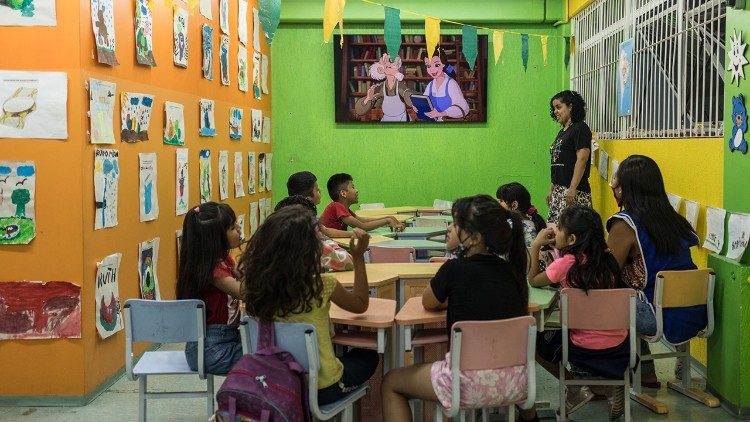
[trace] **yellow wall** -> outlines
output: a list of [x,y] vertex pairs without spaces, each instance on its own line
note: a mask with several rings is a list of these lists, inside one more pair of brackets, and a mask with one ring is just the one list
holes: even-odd
[[580,12],[589,5],[595,1],[593,0],[567,0],[566,3],[567,16],[566,16],[568,20]]
[[[693,139],[599,140],[600,147],[609,154],[610,160],[608,172],[611,176],[611,159],[621,162],[630,155],[635,154],[647,155],[658,163],[662,173],[667,191],[701,204],[697,231],[702,241],[706,233],[705,216],[705,205],[723,207],[723,138],[697,138]],[[605,219],[619,210],[607,182],[599,176],[597,168],[592,166],[592,174],[590,178],[594,206]],[[702,340],[695,340],[691,349],[695,357],[705,365],[706,361],[706,342]],[[697,266],[703,267],[707,266],[708,252],[701,248],[693,248],[692,255]],[[684,204],[679,210],[684,216]]]

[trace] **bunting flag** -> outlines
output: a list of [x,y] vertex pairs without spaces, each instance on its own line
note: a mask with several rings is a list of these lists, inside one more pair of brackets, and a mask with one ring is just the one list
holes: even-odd
[[434,53],[436,47],[439,43],[440,37],[440,20],[436,18],[430,17],[425,17],[425,33],[427,49],[427,53],[428,57],[432,57]]
[[528,40],[528,34],[522,33],[521,36],[521,53],[524,70],[525,71],[527,70],[528,64],[529,49]]
[[478,53],[478,45],[477,28],[469,25],[464,25],[462,28],[462,52],[469,65],[470,69],[473,70],[475,66],[476,60]]
[[567,67],[569,66],[571,51],[570,53],[571,47],[571,38],[569,37],[565,37],[565,50],[564,55],[565,53],[564,60],[565,66]]
[[390,59],[392,63],[397,56],[400,48],[402,36],[401,35],[401,30],[400,11],[401,10],[385,6],[384,9],[385,14],[384,25],[384,37]]
[[495,64],[497,64],[500,57],[504,48],[504,32],[498,31],[493,31],[493,45]]
[[542,52],[543,62],[546,67],[548,60],[548,36],[544,35],[540,37]]
[[323,21],[324,27],[324,35],[323,39],[325,43],[329,43],[334,29],[338,24],[341,37],[340,46],[343,47],[343,14],[346,0],[325,0]]
[[280,21],[280,14],[281,0],[259,0],[259,19],[266,37],[267,42],[270,46]]

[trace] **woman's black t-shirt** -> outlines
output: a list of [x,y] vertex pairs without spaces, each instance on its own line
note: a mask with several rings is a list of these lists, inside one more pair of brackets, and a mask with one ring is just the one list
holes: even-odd
[[[572,180],[575,164],[577,159],[576,154],[578,150],[586,148],[590,150],[592,142],[592,132],[586,123],[582,121],[573,124],[566,130],[560,130],[555,140],[550,147],[551,163],[551,180],[553,184],[562,186],[569,187]],[[577,187],[579,191],[590,193],[591,189],[588,181],[590,172],[590,160],[587,160],[583,176]]]
[[447,321],[447,329],[449,337],[452,325],[458,321],[493,320],[512,318],[529,314],[524,304],[529,300],[522,300],[517,284],[514,278],[510,264],[505,260],[495,255],[485,255],[477,254],[467,258],[452,259],[444,263],[430,282],[432,290],[436,298],[442,303],[448,298]]

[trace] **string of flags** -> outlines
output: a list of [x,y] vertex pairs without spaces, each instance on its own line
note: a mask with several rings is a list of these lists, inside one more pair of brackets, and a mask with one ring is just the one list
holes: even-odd
[[[491,34],[495,65],[500,59],[504,48],[505,34],[511,34],[519,37],[521,44],[521,57],[524,70],[528,69],[529,47],[529,37],[538,38],[543,62],[546,67],[548,60],[548,45],[550,37],[564,39],[565,45],[564,64],[568,66],[575,47],[574,37],[542,34],[532,34],[513,31],[496,29],[474,25],[470,25],[446,19],[430,16],[407,10],[394,8],[371,0],[358,0],[364,3],[384,8],[384,35],[388,53],[393,61],[397,55],[401,42],[401,27],[400,16],[401,12],[423,17],[427,50],[429,52],[434,51],[440,40],[441,22],[460,26],[462,30],[462,52],[472,70],[475,66],[478,48],[477,30],[483,30]],[[343,17],[346,0],[325,0],[323,22],[323,42],[328,44],[337,25],[339,29],[341,47],[343,47]]]

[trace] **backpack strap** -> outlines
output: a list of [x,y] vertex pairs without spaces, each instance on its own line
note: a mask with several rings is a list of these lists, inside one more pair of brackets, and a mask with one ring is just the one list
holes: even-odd
[[275,334],[274,325],[273,321],[266,321],[258,320],[259,325],[258,342],[256,350],[261,350],[275,346]]

